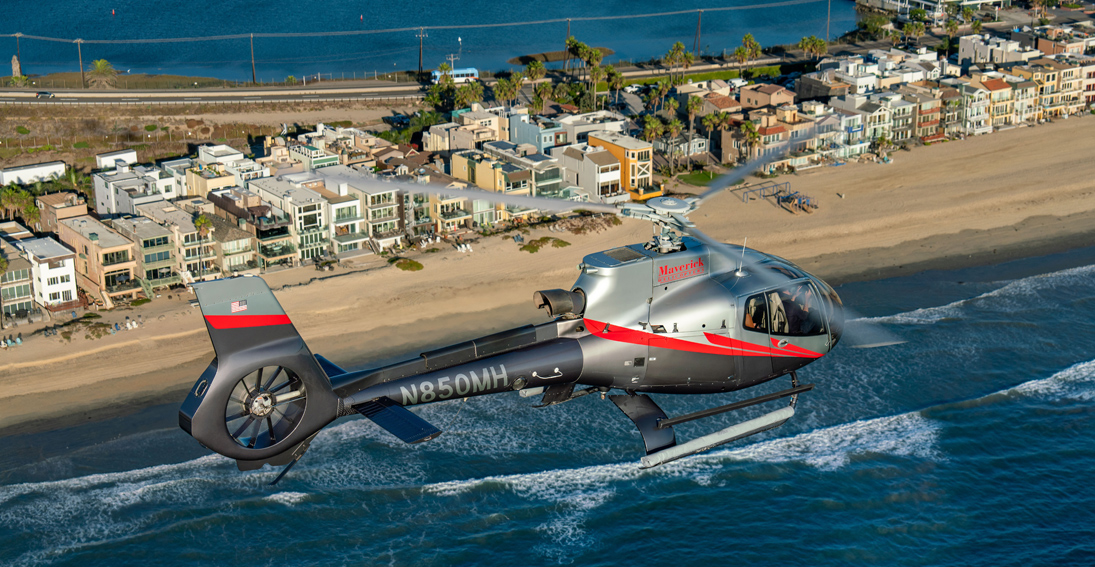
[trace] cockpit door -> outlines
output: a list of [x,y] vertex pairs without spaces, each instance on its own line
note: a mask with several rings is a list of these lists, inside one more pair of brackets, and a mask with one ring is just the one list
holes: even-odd
[[746,384],[765,380],[773,374],[769,330],[771,322],[766,294],[761,293],[742,298],[738,301],[742,308],[738,327],[740,331],[739,341],[736,345],[739,357],[740,373],[739,382]]
[[781,374],[801,367],[826,353],[829,347],[829,338],[821,299],[817,290],[807,280],[787,285],[774,292],[768,292],[769,300],[769,307],[776,316],[769,329],[773,369],[776,374]]

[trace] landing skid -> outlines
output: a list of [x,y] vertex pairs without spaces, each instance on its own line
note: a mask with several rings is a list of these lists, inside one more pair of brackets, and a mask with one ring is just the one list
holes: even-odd
[[[671,419],[647,395],[614,395],[609,397],[635,424],[643,438],[647,453],[641,460],[641,468],[649,468],[691,455],[706,451],[718,446],[772,429],[781,425],[793,416],[798,394],[812,389],[814,384],[798,385],[796,373],[792,372],[792,388],[746,400],[688,414]],[[677,444],[672,425],[712,416],[786,397],[791,397],[790,405],[755,418],[681,444]]]
[[547,407],[576,399],[602,389],[597,387],[590,387],[574,392],[574,383],[567,384],[559,384],[548,387],[544,393],[541,403],[533,406],[537,408]]

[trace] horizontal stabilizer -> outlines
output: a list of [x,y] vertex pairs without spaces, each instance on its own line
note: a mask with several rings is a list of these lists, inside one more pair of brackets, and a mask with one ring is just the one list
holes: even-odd
[[675,445],[675,435],[671,427],[659,428],[658,422],[667,418],[663,410],[653,402],[649,396],[641,394],[637,395],[613,395],[608,398],[631,419],[639,430],[644,442],[648,455]]
[[777,427],[785,422],[794,415],[794,408],[789,405],[780,409],[711,434],[650,454],[641,458],[641,468],[648,468],[660,465],[690,455],[706,451],[718,446]]
[[321,355],[315,355],[316,360],[327,375],[330,378],[347,373],[347,371],[336,365]]
[[409,410],[386,397],[382,397],[377,399],[354,405],[353,408],[379,426],[407,443],[417,443],[427,441],[440,435],[441,431]]

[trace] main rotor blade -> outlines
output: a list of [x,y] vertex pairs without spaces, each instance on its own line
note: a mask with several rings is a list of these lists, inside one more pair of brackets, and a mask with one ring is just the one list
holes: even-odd
[[778,277],[775,272],[758,265],[755,260],[747,255],[743,257],[742,248],[734,247],[717,240],[695,227],[688,227],[683,229],[686,233],[707,245],[710,250],[731,262],[736,266],[740,264],[742,270],[749,276],[754,276],[765,287],[785,284],[789,279],[785,277]]
[[326,184],[336,184],[345,183],[363,190],[371,188],[387,191],[398,190],[408,194],[427,194],[471,199],[518,206],[550,212],[566,212],[578,210],[598,212],[616,213],[620,210],[616,206],[600,203],[587,203],[524,195],[516,195],[499,192],[487,191],[473,187],[458,188],[441,186],[434,184],[421,184],[402,181],[387,181],[361,174],[352,176],[335,173],[320,172]]
[[842,340],[850,347],[862,349],[889,346],[905,343],[905,341],[879,324],[871,321],[845,306],[843,310],[845,320]]
[[[749,176],[755,171],[783,158],[792,150],[792,140],[787,140],[766,149],[764,154],[747,162],[728,173],[718,178],[711,184],[709,189],[698,196],[696,206]],[[807,130],[811,133],[801,142],[807,144],[816,137],[816,123]]]

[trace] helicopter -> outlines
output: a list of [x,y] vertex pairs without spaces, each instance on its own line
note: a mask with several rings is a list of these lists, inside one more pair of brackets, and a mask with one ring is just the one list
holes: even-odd
[[[545,408],[594,394],[611,400],[638,429],[645,447],[640,467],[654,467],[781,426],[794,415],[798,396],[815,386],[798,382],[798,370],[828,354],[841,339],[845,323],[844,305],[832,286],[785,259],[744,247],[731,247],[703,233],[687,216],[703,203],[778,156],[771,155],[738,168],[697,197],[656,197],[643,203],[599,204],[368,179],[333,180],[348,183],[381,183],[414,193],[433,192],[557,211],[584,210],[649,221],[654,229],[651,240],[586,255],[578,266],[579,276],[571,288],[534,291],[533,302],[552,319],[456,344],[386,366],[348,371],[310,350],[263,279],[255,277],[236,277],[193,284],[215,355],[179,408],[179,425],[206,448],[236,460],[239,470],[255,470],[267,464],[285,467],[271,484],[276,484],[303,455],[319,431],[339,418],[360,414],[405,443],[423,443],[443,432],[407,408],[418,405],[517,391],[521,397],[541,396],[537,407]],[[790,377],[790,388],[671,418],[655,402],[651,394],[712,394],[745,390],[781,377]],[[782,407],[724,429],[679,443],[672,426],[783,399],[789,400]]]

